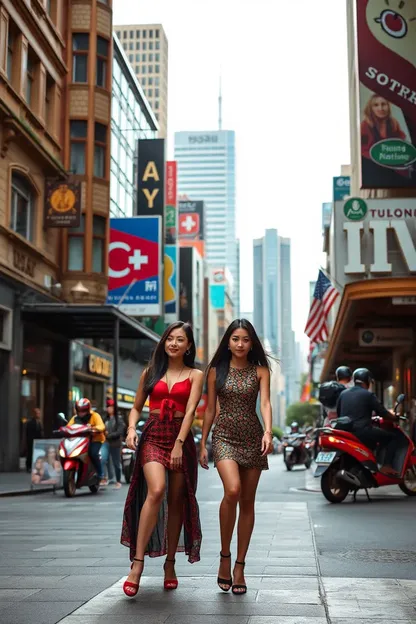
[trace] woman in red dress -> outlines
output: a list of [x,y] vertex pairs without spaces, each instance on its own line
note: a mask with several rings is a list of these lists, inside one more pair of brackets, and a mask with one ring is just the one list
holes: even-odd
[[[165,578],[164,589],[177,589],[178,583],[174,566],[176,552],[186,552],[190,563],[198,562],[202,537],[196,496],[198,464],[195,443],[190,431],[196,409],[202,393],[203,373],[194,367],[196,349],[192,329],[187,323],[177,322],[167,328],[156,348],[149,366],[142,375],[136,395],[134,407],[130,412],[126,443],[129,448],[137,450],[134,472],[125,504],[121,542],[130,549],[131,571],[123,587],[125,594],[131,598],[137,594],[144,565],[144,554],[154,557],[167,555],[164,566]],[[149,417],[144,427],[139,444],[135,426],[148,396],[149,398]]]

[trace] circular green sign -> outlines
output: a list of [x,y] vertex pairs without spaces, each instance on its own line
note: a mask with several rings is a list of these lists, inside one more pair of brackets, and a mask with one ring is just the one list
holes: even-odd
[[359,221],[364,219],[367,213],[367,207],[366,203],[363,199],[359,198],[351,198],[345,202],[344,209],[344,213],[347,218],[352,221]]
[[385,139],[373,145],[370,151],[370,156],[373,161],[382,166],[389,168],[406,168],[416,161],[416,149],[414,145],[400,139]]

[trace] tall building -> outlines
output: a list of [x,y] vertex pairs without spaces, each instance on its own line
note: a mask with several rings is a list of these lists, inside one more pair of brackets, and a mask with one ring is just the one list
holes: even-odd
[[254,324],[259,335],[268,342],[274,355],[281,357],[281,327],[280,296],[279,285],[280,281],[279,268],[279,237],[276,229],[267,229],[263,238],[253,240],[254,311]]
[[138,140],[156,138],[158,129],[158,123],[145,95],[141,85],[134,72],[118,37],[114,33],[113,40],[113,70],[112,93],[111,138],[110,212],[112,217],[128,217],[136,214],[137,188],[137,158]]
[[168,106],[168,41],[162,24],[136,25],[130,25],[113,26],[117,36],[121,42],[128,59],[142,87],[159,123],[159,138],[167,138]]
[[201,200],[205,201],[206,217],[206,261],[212,267],[226,267],[230,270],[234,283],[233,298],[234,310],[239,308],[238,296],[239,290],[239,268],[236,233],[235,167],[235,131],[210,131],[206,132],[175,132],[175,159],[178,164],[178,193],[186,195],[190,200]]
[[279,237],[279,282],[278,286],[279,290],[281,334],[281,363],[286,382],[285,386],[286,406],[294,402],[295,390],[295,340],[294,333],[292,329],[292,304],[291,281],[291,239]]

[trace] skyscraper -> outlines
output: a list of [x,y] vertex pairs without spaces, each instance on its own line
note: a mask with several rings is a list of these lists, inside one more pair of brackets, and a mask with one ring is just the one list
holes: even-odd
[[234,282],[233,303],[235,312],[239,314],[239,269],[236,232],[235,175],[235,131],[211,131],[206,132],[175,132],[175,159],[178,164],[178,193],[186,195],[190,200],[204,200],[206,210],[206,262],[213,267],[227,267],[230,271]]
[[279,283],[281,315],[280,313],[281,325],[282,346],[281,353],[282,367],[285,378],[286,405],[290,405],[294,400],[295,390],[294,386],[295,382],[295,344],[294,333],[292,330],[292,311],[291,280],[291,239],[279,237]]
[[254,324],[257,331],[264,341],[268,341],[273,352],[276,356],[281,357],[280,310],[279,292],[278,285],[280,280],[279,273],[279,242],[277,229],[267,229],[263,238],[253,240],[253,258],[254,264],[253,268],[254,284]]
[[159,137],[166,138],[167,132],[168,86],[168,41],[162,24],[150,24],[148,25],[122,25],[114,26],[115,31],[122,44],[131,65],[145,92],[146,96],[159,123]]

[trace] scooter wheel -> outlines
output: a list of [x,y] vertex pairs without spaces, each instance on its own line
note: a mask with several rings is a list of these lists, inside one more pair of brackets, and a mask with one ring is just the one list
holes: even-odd
[[94,494],[98,493],[99,489],[99,485],[96,484],[94,485],[89,486],[90,492]]
[[125,470],[123,474],[124,474],[124,477],[127,484],[129,484],[131,480],[131,470]]
[[308,469],[310,468],[312,464],[312,460],[310,459],[309,459],[305,461],[305,468]]
[[343,502],[347,496],[349,492],[349,488],[348,484],[341,482],[335,478],[335,473],[338,468],[334,469],[335,468],[331,467],[321,476],[321,489],[324,496],[328,501],[335,504]]
[[285,463],[287,470],[287,471],[291,471],[293,467],[293,465],[288,462],[285,462]]
[[63,482],[64,492],[66,497],[74,497],[76,492],[75,470],[65,470],[63,474]]

